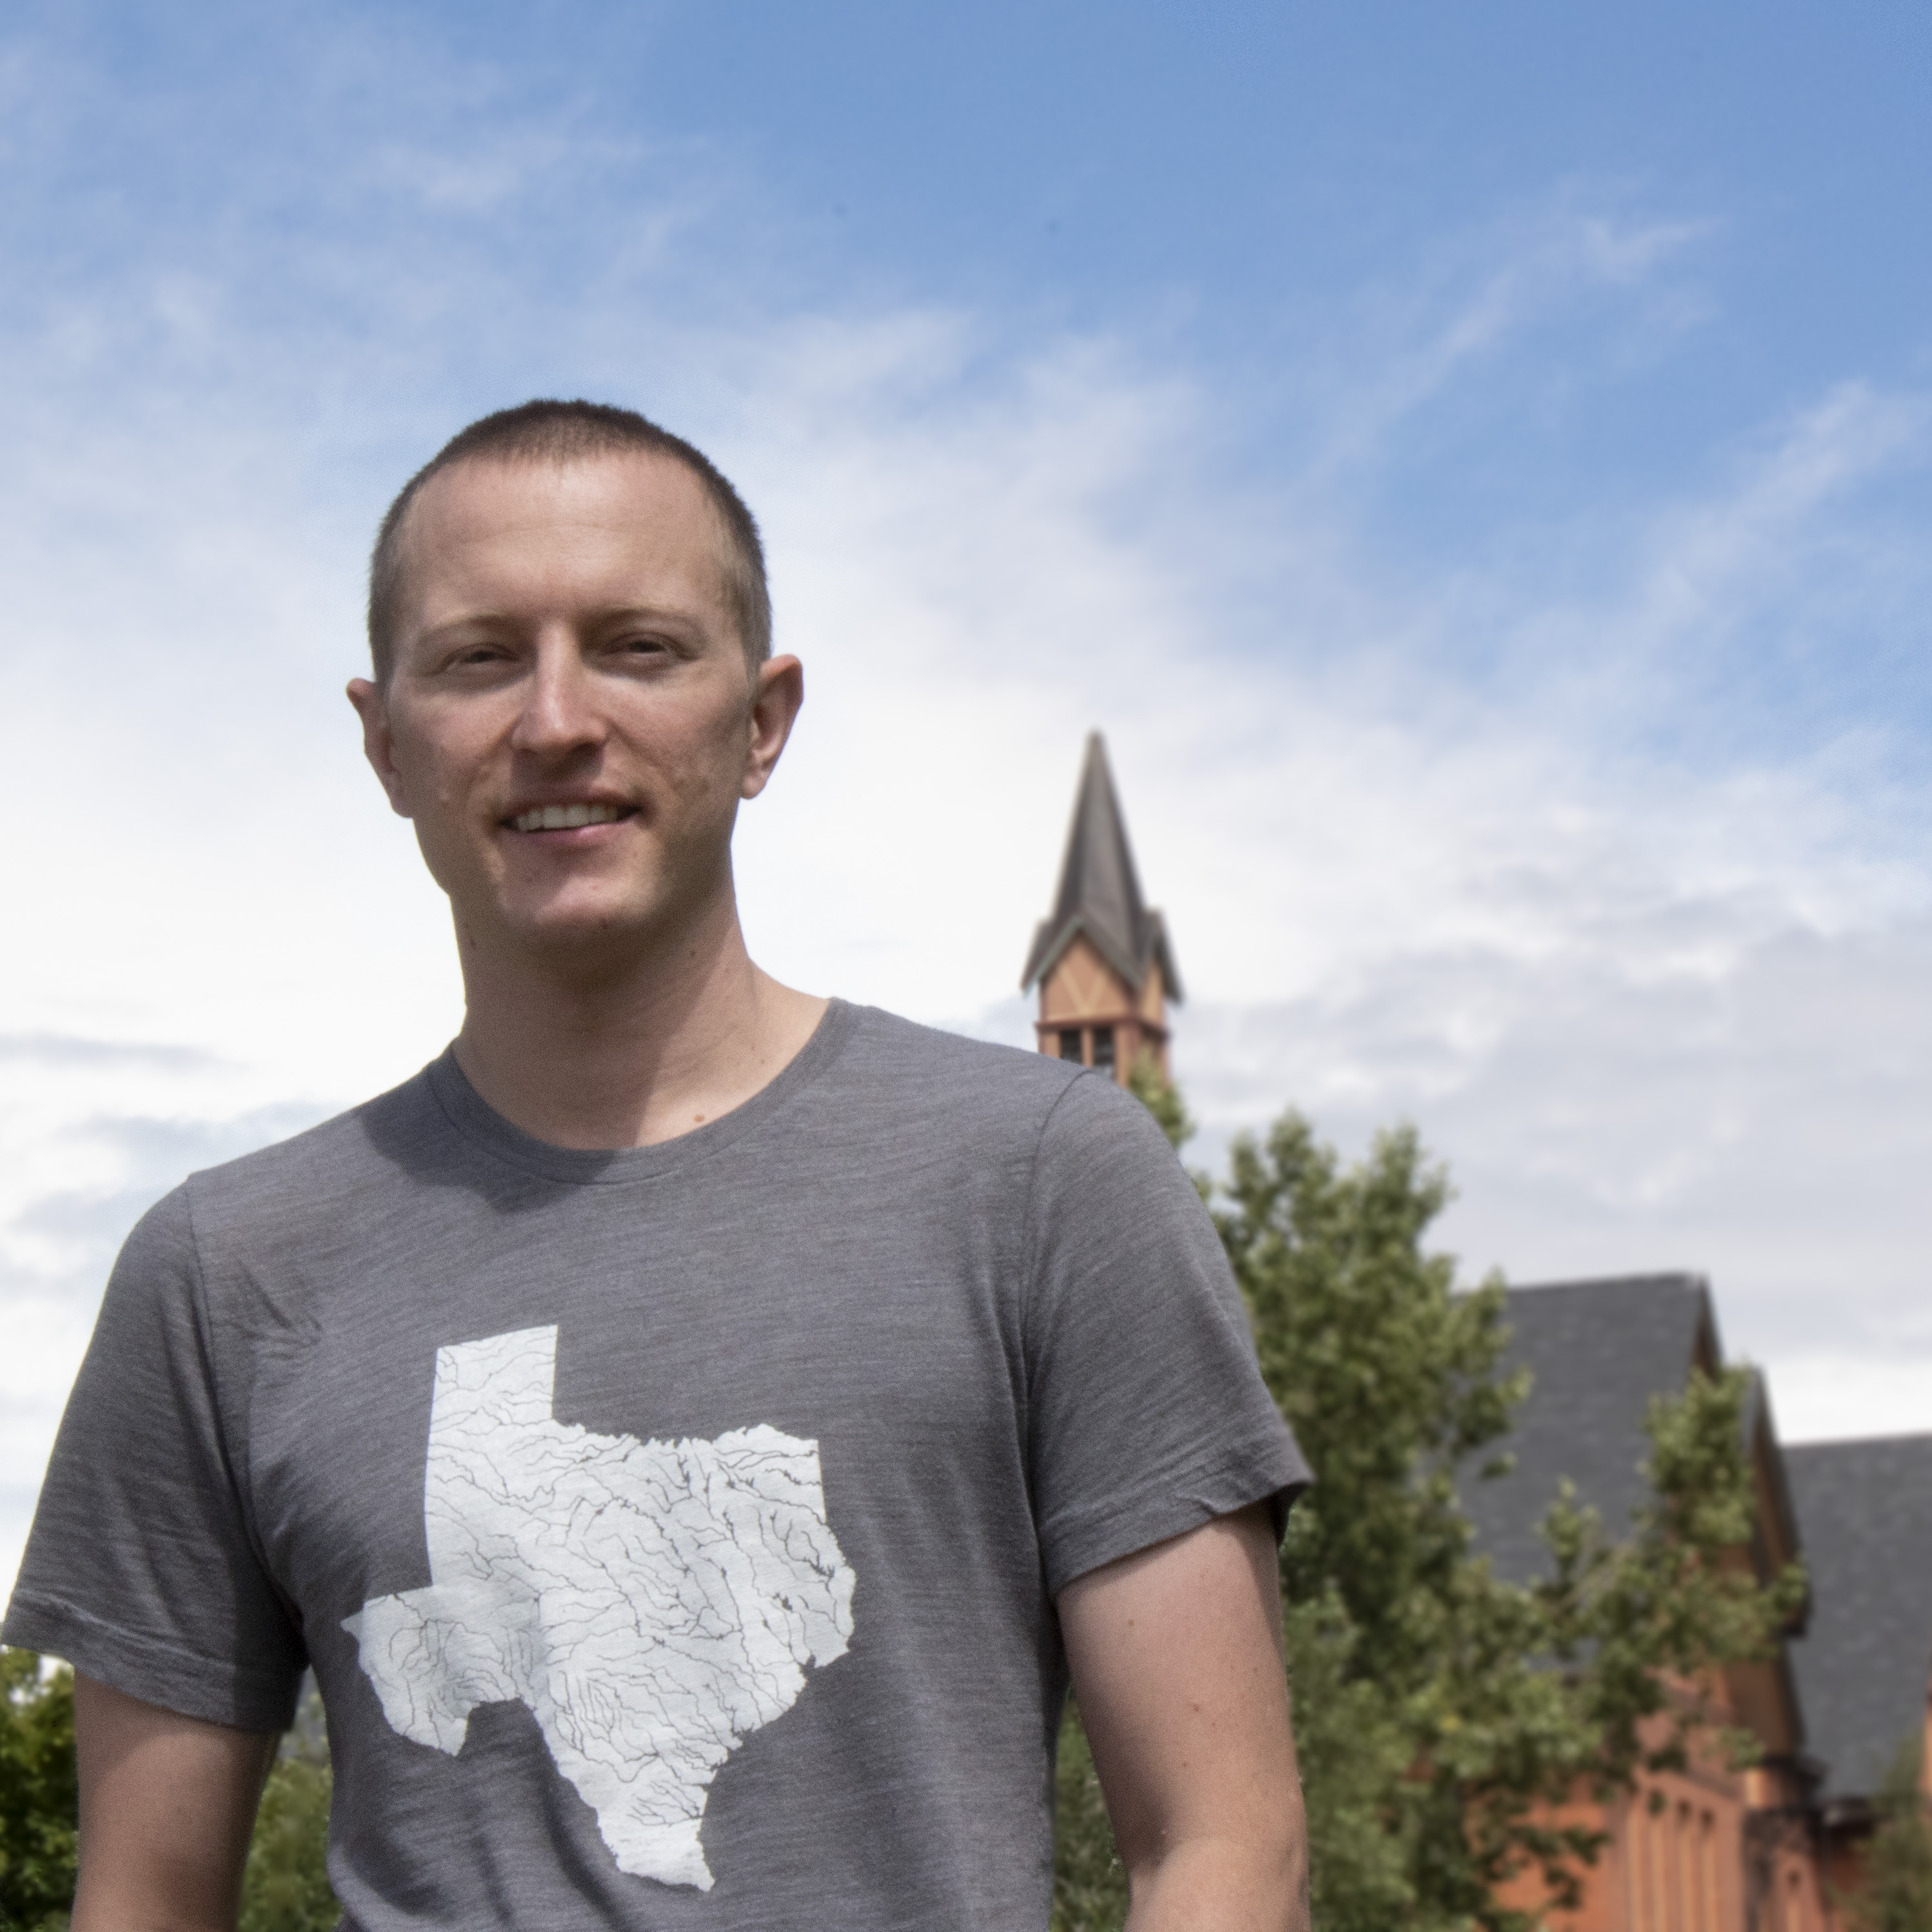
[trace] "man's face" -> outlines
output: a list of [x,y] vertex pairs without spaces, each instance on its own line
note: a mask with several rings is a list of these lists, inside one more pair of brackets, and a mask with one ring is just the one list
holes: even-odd
[[358,679],[350,693],[364,720],[366,750],[398,812],[412,819],[429,870],[451,897],[464,946],[586,958],[673,940],[729,898],[729,840],[739,800],[761,790],[788,733],[800,688],[796,659],[777,659],[752,676],[723,590],[720,526],[700,486],[681,465],[627,453],[569,464],[460,462],[430,480],[408,512],[393,671],[386,690]]

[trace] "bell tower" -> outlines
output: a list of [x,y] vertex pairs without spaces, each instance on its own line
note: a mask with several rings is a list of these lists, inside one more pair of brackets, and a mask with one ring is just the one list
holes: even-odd
[[1088,739],[1054,910],[1036,929],[1022,978],[1022,991],[1039,986],[1038,1043],[1040,1052],[1108,1071],[1122,1083],[1141,1054],[1151,1054],[1164,1076],[1168,1073],[1167,1003],[1184,998],[1162,915],[1144,905],[1101,734],[1096,731]]

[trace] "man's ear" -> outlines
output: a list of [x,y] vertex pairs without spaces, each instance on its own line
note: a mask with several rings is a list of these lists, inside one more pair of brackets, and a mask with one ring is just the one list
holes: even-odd
[[784,656],[769,659],[758,668],[753,684],[749,715],[748,754],[740,795],[747,800],[755,796],[764,789],[784,748],[804,698],[803,668],[796,656]]
[[387,715],[386,701],[382,689],[368,679],[352,678],[346,687],[346,695],[362,721],[365,757],[380,780],[396,814],[407,818],[413,816],[406,800],[402,777],[394,758],[392,735]]

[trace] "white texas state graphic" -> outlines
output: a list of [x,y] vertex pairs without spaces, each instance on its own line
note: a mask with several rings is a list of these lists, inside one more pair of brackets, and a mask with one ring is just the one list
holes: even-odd
[[602,1834],[621,1870],[669,1884],[712,1886],[699,1836],[712,1780],[742,1738],[788,1710],[801,1694],[806,1664],[821,1666],[844,1654],[852,1634],[854,1580],[826,1521],[817,1444],[760,1426],[704,1440],[665,1442],[593,1434],[552,1418],[556,1330],[550,1326],[441,1348],[437,1355],[424,1493],[430,1585],[371,1600],[344,1622],[390,1725],[403,1736],[453,1755],[462,1748],[470,1712],[480,1703],[520,1700],[533,1712],[557,1768],[596,1812]]

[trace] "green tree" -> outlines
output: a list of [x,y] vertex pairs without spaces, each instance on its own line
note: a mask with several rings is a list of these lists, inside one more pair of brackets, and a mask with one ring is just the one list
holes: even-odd
[[72,1675],[64,1666],[44,1673],[40,1659],[30,1651],[0,1651],[0,1926],[22,1932],[64,1925],[72,1899],[76,1862],[77,1798],[74,1754]]
[[[0,1651],[0,1932],[52,1932],[67,1925],[75,1883],[77,1798],[74,1743],[72,1672],[64,1666],[44,1672],[40,1659],[28,1651]],[[316,1697],[311,1688],[302,1717],[268,1775],[257,1816],[244,1877],[238,1932],[331,1932],[340,1914],[328,1882],[325,1863],[330,1796],[330,1774]]]
[[[1566,1491],[1544,1522],[1548,1574],[1526,1587],[1499,1580],[1474,1552],[1458,1487],[1498,1468],[1523,1379],[1504,1373],[1504,1294],[1500,1280],[1459,1294],[1450,1258],[1426,1251],[1426,1232],[1449,1198],[1446,1179],[1407,1129],[1379,1136],[1365,1161],[1346,1168],[1293,1112],[1260,1139],[1239,1138],[1215,1199],[1216,1223],[1252,1315],[1264,1375],[1319,1479],[1294,1512],[1282,1555],[1285,1630],[1309,1816],[1316,1919],[1325,1932],[1377,1932],[1396,1922],[1420,1932],[1521,1932],[1536,1922],[1497,1904],[1498,1888],[1525,1869],[1540,1873],[1554,1901],[1570,1900],[1600,1839],[1585,1827],[1553,1826],[1549,1807],[1586,1790],[1606,1798],[1631,1788],[1640,1771],[1681,1765],[1708,1723],[1695,1688],[1725,1664],[1762,1654],[1802,1588],[1795,1576],[1765,1588],[1736,1557],[1749,1544],[1752,1498],[1742,1440],[1744,1377],[1700,1378],[1649,1413],[1651,1501],[1636,1522],[1615,1538]],[[1079,1901],[1102,1896],[1082,1874],[1102,1870],[1087,1764],[1076,1744],[1060,1784],[1063,1808],[1057,1926],[1075,1932],[1118,1924],[1118,1894],[1106,1894],[1102,1916],[1079,1916]],[[1178,1144],[1188,1125],[1178,1100],[1144,1076],[1149,1102]],[[1722,1733],[1712,1744],[1742,1755],[1749,1741]]]
[[1864,1852],[1859,1888],[1844,1902],[1852,1932],[1922,1932],[1932,1925],[1932,1819],[1929,1819],[1921,1780],[1921,1750],[1918,1739],[1910,1739],[1900,1748],[1882,1786],[1876,1800],[1877,1826]]
[[[1648,1416],[1649,1500],[1634,1522],[1614,1538],[1565,1490],[1541,1525],[1550,1568],[1528,1586],[1500,1580],[1475,1554],[1457,1486],[1496,1470],[1523,1382],[1501,1372],[1507,1335],[1502,1281],[1457,1294],[1450,1258],[1425,1251],[1426,1231],[1449,1198],[1446,1178],[1407,1128],[1380,1135],[1363,1162],[1346,1169],[1292,1112],[1262,1142],[1238,1139],[1216,1221],[1253,1316],[1264,1372],[1319,1478],[1294,1516],[1282,1556],[1291,1668],[1303,1730],[1317,1916],[1329,1932],[1386,1926],[1514,1932],[1535,1922],[1498,1904],[1498,1888],[1526,1868],[1539,1874],[1554,1901],[1570,1904],[1601,1838],[1584,1826],[1553,1826],[1549,1808],[1586,1790],[1606,1800],[1633,1788],[1639,1772],[1682,1766],[1698,1738],[1742,1758],[1750,1740],[1713,1726],[1698,1692],[1719,1669],[1766,1653],[1803,1588],[1795,1573],[1764,1586],[1738,1557],[1750,1544],[1754,1501],[1742,1428],[1749,1381],[1734,1371],[1654,1400]],[[1381,1789],[1370,1796],[1355,1754],[1370,1739]]]
[[327,1879],[326,1856],[332,1784],[326,1726],[319,1694],[310,1679],[306,1684],[295,1724],[286,1737],[264,1788],[244,1873],[238,1932],[330,1932],[340,1920],[340,1908]]
[[1117,1851],[1095,1768],[1076,1705],[1070,1700],[1059,1737],[1055,1784],[1056,1856],[1050,1932],[1118,1932],[1126,1915],[1126,1875]]
[[[1152,1053],[1143,1052],[1129,1069],[1128,1088],[1148,1108],[1177,1153],[1196,1132],[1196,1124],[1187,1112],[1180,1090],[1163,1074],[1158,1060]],[[1204,1176],[1196,1176],[1196,1186],[1204,1189],[1207,1185]]]
[[341,1916],[326,1874],[326,1857],[331,1795],[331,1774],[328,1765],[284,1757],[272,1768],[263,1791],[244,1874],[238,1932],[329,1932]]

